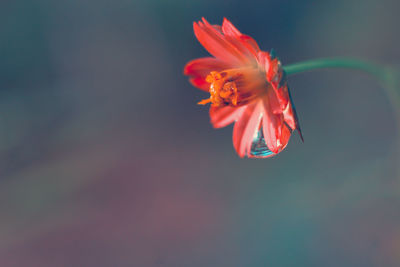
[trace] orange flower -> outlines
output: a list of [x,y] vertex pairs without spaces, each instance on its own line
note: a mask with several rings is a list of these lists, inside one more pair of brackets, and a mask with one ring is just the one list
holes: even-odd
[[286,146],[293,131],[298,130],[301,135],[296,113],[291,99],[284,72],[280,60],[272,53],[261,51],[254,39],[242,33],[234,27],[232,23],[225,18],[222,25],[211,25],[204,19],[194,24],[194,32],[198,40],[213,57],[208,57],[192,60],[185,66],[184,74],[190,76],[191,83],[195,86],[210,93],[210,97],[198,103],[203,105],[211,102],[210,113],[211,123],[216,128],[224,127],[231,123],[235,122],[233,133],[233,144],[239,156],[264,158],[273,156],[282,151]]

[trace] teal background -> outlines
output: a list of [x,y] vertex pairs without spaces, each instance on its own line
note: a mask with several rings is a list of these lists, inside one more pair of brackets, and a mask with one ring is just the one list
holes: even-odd
[[208,55],[194,37],[192,23],[203,16],[213,23],[219,25],[226,16],[243,32],[255,38],[263,50],[274,48],[284,64],[322,57],[351,56],[389,64],[400,63],[399,0],[265,1],[246,0],[209,1],[61,0],[3,0],[0,4],[0,266],[101,266],[170,267],[359,266],[400,266],[400,194],[397,120],[382,87],[373,78],[354,70],[323,70],[290,77],[289,82],[305,139],[302,144],[297,133],[293,135],[287,148],[275,158],[260,160],[238,158],[232,146],[232,126],[214,131],[210,125],[207,108],[195,104],[208,95],[191,86],[183,75],[183,67],[190,59]]

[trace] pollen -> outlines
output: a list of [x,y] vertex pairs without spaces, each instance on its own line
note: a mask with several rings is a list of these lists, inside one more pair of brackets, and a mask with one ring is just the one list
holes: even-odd
[[240,79],[241,74],[230,71],[223,71],[221,72],[211,71],[209,75],[206,78],[206,82],[210,84],[210,90],[209,88],[210,97],[209,99],[205,99],[197,103],[203,105],[210,103],[214,106],[224,106],[228,105],[233,106],[238,106],[238,90],[237,86],[235,82],[239,77]]

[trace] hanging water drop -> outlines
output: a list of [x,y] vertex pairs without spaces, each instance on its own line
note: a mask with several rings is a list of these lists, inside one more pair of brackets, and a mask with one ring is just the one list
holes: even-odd
[[268,148],[265,141],[262,129],[262,127],[261,126],[254,138],[251,146],[250,155],[257,158],[263,158],[271,156],[275,154],[270,150]]

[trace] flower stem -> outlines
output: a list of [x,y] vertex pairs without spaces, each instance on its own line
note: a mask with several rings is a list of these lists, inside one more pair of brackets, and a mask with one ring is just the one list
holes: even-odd
[[288,76],[313,70],[329,68],[341,68],[357,70],[365,72],[377,78],[385,91],[394,109],[397,119],[397,123],[400,132],[400,72],[398,69],[391,67],[387,67],[361,60],[348,58],[321,58],[323,59],[318,59],[295,63],[284,67],[283,68]]
[[[377,65],[373,63],[361,60],[346,58],[327,58],[323,59],[319,59],[301,62],[282,67],[288,76],[313,70],[329,68],[341,68],[357,70],[365,72],[377,78],[383,89],[384,89],[393,108],[398,137],[395,157],[397,162],[400,155],[400,69],[395,67]],[[397,165],[398,171],[397,175],[400,175],[400,165]]]
[[313,70],[317,69],[328,68],[343,68],[354,69],[366,72],[376,77],[381,81],[384,77],[384,72],[383,67],[372,63],[360,60],[347,58],[324,58],[322,59],[318,59],[296,63],[283,67],[283,68],[288,76],[291,75]]
[[323,59],[318,59],[295,63],[284,67],[283,68],[288,76],[313,70],[329,68],[341,68],[359,70],[367,73],[375,77],[380,82],[389,98],[389,99],[393,106],[396,114],[399,119],[398,124],[399,130],[400,132],[400,74],[399,70],[391,67],[387,67],[361,60],[348,58],[321,58]]

